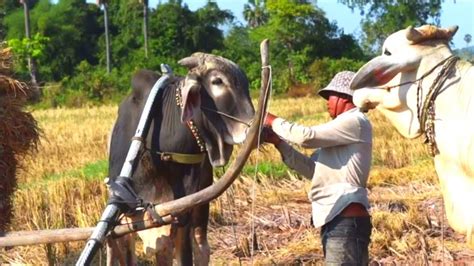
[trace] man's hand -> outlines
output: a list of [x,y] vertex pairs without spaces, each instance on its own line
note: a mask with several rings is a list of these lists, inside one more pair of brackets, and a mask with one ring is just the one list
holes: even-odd
[[263,122],[264,127],[269,127],[271,128],[272,127],[272,123],[277,117],[278,119],[278,117],[268,112],[267,112],[265,117],[264,124]]
[[261,141],[274,144],[275,146],[281,143],[282,140],[281,139],[271,128],[272,127],[264,127],[262,131],[261,137]]

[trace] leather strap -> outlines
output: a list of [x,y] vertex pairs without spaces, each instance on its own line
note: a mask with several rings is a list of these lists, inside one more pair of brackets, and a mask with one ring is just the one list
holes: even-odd
[[192,154],[185,154],[169,152],[156,152],[156,154],[160,155],[161,160],[166,161],[170,161],[179,163],[184,164],[195,164],[200,163],[205,159],[206,153]]
[[340,214],[340,216],[345,217],[365,217],[370,216],[368,212],[364,206],[358,203],[350,203]]

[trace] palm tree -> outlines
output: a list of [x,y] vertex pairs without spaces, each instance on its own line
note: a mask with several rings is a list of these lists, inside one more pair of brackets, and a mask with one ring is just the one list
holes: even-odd
[[464,37],[464,41],[466,42],[466,47],[469,46],[470,41],[471,43],[472,37],[470,34],[466,34]]
[[265,7],[265,1],[263,0],[248,0],[248,3],[244,5],[244,10],[243,12],[244,18],[247,22],[250,28],[255,28],[262,25],[266,23],[268,19],[268,14]]
[[109,28],[108,9],[108,0],[97,0],[97,5],[101,6],[103,7],[104,15],[104,24],[105,32],[106,52],[106,63],[107,73],[111,73],[110,47],[109,32]]
[[143,28],[144,42],[145,58],[148,58],[148,0],[139,0],[143,5]]
[[[34,58],[33,58],[29,55],[27,60],[28,62],[28,68],[30,73],[32,89],[33,93],[32,92],[31,100],[35,101],[39,100],[41,94],[38,86],[37,79],[37,69],[36,64]],[[30,23],[29,2],[29,0],[19,0],[19,1],[23,6],[24,10],[25,28],[25,37],[29,40],[31,40]]]

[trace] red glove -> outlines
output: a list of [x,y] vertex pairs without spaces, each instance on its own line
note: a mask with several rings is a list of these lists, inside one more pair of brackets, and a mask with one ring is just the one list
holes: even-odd
[[277,117],[278,119],[278,117],[268,112],[267,111],[263,125],[265,127],[270,127],[271,129],[272,125],[272,123]]
[[281,143],[282,140],[281,139],[271,128],[272,127],[264,127],[262,131],[261,139],[263,143],[264,142],[271,143],[275,145],[275,146]]

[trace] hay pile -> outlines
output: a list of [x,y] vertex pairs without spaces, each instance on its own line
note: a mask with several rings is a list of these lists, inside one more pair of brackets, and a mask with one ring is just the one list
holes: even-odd
[[23,110],[30,91],[26,84],[11,78],[11,54],[9,49],[4,49],[0,42],[0,232],[6,230],[11,218],[12,210],[12,198],[16,185],[16,171],[19,166],[19,159],[30,151],[35,150],[39,139],[39,129],[35,120],[31,114]]

